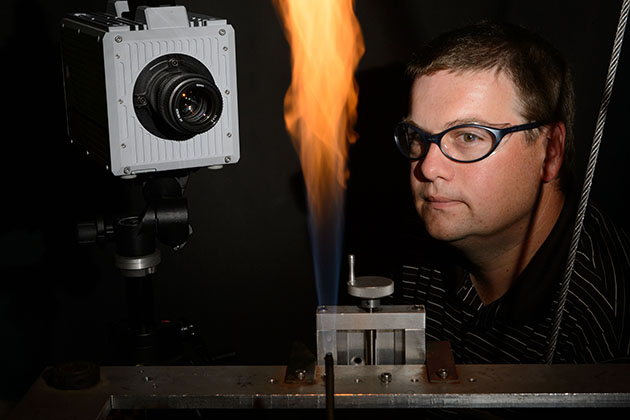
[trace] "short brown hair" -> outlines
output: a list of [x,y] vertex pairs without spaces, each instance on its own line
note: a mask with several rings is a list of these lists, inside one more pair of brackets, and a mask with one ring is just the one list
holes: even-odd
[[537,35],[521,27],[505,23],[483,22],[453,30],[438,37],[424,46],[408,65],[407,74],[413,79],[425,75],[430,75],[442,70],[461,71],[497,70],[508,75],[514,84],[522,102],[523,116],[529,122],[537,121],[545,123],[562,122],[566,127],[565,152],[560,176],[561,186],[565,192],[573,179],[574,139],[573,129],[575,109],[574,94],[571,72],[565,59],[557,49]]

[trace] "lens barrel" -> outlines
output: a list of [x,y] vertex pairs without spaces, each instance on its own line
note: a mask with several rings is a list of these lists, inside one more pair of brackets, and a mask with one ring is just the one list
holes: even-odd
[[214,83],[206,78],[195,75],[184,73],[164,80],[162,87],[158,89],[157,107],[167,124],[177,132],[193,136],[208,131],[217,123],[222,111],[222,101],[220,92]]
[[134,105],[139,121],[149,132],[163,139],[180,140],[186,140],[212,129],[220,119],[223,109],[223,102],[221,94],[206,66],[194,58],[181,54],[172,54],[158,58],[148,64],[139,75],[134,88]]

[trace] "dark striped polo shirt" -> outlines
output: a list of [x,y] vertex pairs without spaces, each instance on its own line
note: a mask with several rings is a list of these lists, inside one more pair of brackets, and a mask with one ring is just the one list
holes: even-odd
[[[574,221],[572,206],[567,204],[550,235],[506,294],[488,305],[483,305],[473,286],[469,274],[447,248],[440,245],[424,243],[416,249],[411,260],[403,264],[397,276],[396,302],[406,304],[417,303],[425,305],[427,315],[426,340],[449,340],[457,363],[543,363],[558,291],[565,267]],[[593,206],[588,207],[564,311],[554,363],[591,363],[616,360],[621,361],[630,355],[630,284],[630,243],[627,236]]]

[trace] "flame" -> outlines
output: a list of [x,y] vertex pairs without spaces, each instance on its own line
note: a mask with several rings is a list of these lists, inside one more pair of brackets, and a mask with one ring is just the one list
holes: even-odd
[[353,128],[357,118],[358,88],[354,78],[354,72],[364,52],[364,45],[361,30],[353,10],[354,0],[274,0],[274,4],[279,12],[292,53],[292,82],[286,94],[284,106],[285,123],[300,160],[306,188],[309,211],[309,223],[319,304],[336,304],[340,266],[344,202],[346,183],[349,175],[347,167],[348,144],[355,142],[358,137]]
[[305,181],[311,215],[316,226],[323,225],[342,199],[348,176],[346,163],[348,143],[352,143],[358,138],[352,128],[356,121],[356,108],[358,101],[358,88],[354,79],[354,72],[364,51],[364,45],[360,27],[353,10],[354,0],[274,0],[285,27],[285,32],[292,51],[292,82],[285,96],[285,124],[299,156]]

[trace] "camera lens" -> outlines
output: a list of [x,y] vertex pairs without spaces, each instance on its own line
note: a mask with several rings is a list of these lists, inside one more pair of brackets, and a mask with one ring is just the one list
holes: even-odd
[[184,135],[192,136],[209,130],[217,123],[222,111],[223,104],[222,99],[217,87],[208,79],[198,76],[185,73],[163,79],[157,98],[158,106],[167,123],[175,130]]
[[220,119],[223,109],[223,102],[221,94],[206,66],[192,57],[181,54],[171,54],[159,58],[149,63],[139,75],[134,89],[135,109],[139,120],[145,128],[153,134],[161,138],[175,140],[186,140],[212,129]]
[[186,92],[182,92],[177,110],[179,116],[184,120],[191,123],[196,123],[204,120],[208,118],[208,104],[207,97],[192,89],[190,89]]

